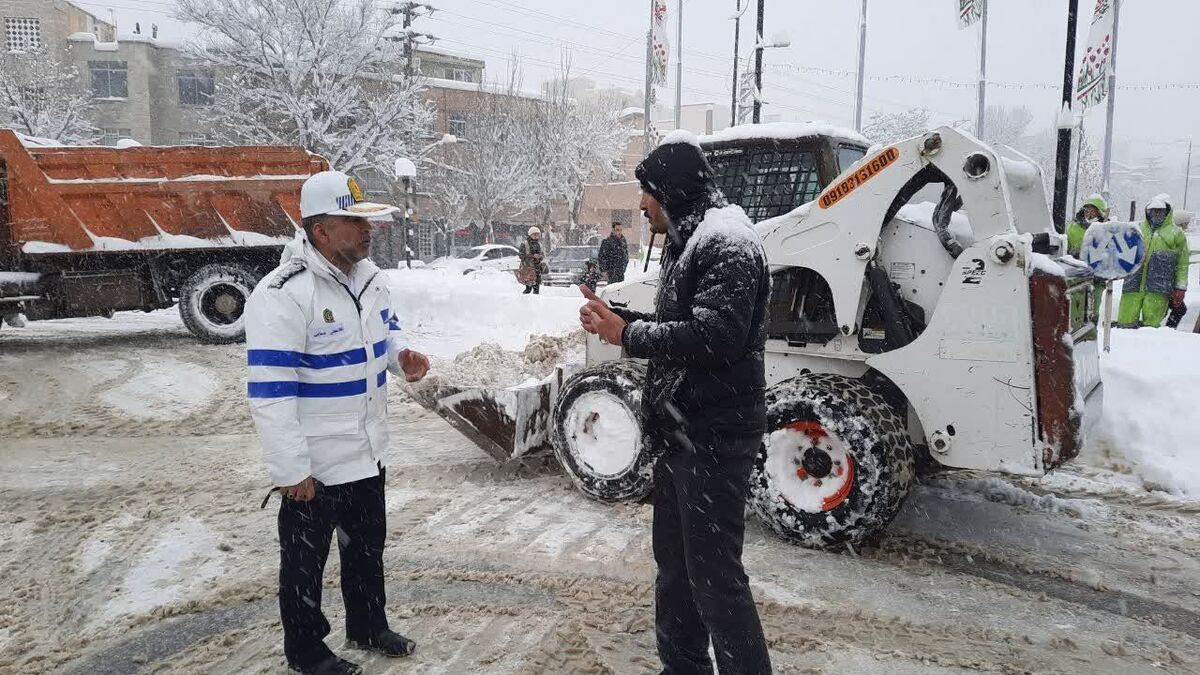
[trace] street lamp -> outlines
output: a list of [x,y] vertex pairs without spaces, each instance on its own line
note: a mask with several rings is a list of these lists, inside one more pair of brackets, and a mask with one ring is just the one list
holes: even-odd
[[[417,176],[417,169],[416,162],[405,157],[401,157],[394,160],[393,170],[395,175],[401,182],[404,196],[403,231],[402,243],[407,267],[411,268],[412,251],[408,241],[413,233],[410,229],[412,182]],[[422,158],[435,148],[444,145],[456,144],[460,140],[453,134],[443,134],[441,138],[425,146],[416,153],[417,158]],[[394,258],[394,249],[390,234],[391,230],[389,227],[389,256]]]

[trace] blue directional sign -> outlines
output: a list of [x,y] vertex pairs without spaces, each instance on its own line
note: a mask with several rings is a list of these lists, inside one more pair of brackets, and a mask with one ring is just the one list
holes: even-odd
[[1145,259],[1145,244],[1140,228],[1135,223],[1109,222],[1098,222],[1091,225],[1086,232],[1081,249],[1083,260],[1091,269],[1095,277],[1107,280],[1115,280],[1124,278],[1138,271]]

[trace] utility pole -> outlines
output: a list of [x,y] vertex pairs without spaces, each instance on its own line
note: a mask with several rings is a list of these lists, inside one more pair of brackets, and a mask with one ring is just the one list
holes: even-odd
[[1068,0],[1066,47],[1062,108],[1059,114],[1056,165],[1052,216],[1056,231],[1061,234],[1065,231],[1070,168],[1072,129],[1074,122],[1071,111],[1072,107],[1078,9],[1078,0]]
[[981,22],[980,53],[980,60],[978,90],[978,99],[976,129],[976,137],[983,140],[985,135],[987,69],[987,52],[989,10],[990,0],[983,0]]
[[1114,0],[1113,9],[1114,17],[1111,60],[1109,66],[1109,74],[1107,108],[1107,120],[1104,144],[1102,178],[1102,190],[1106,199],[1111,197],[1110,187],[1111,169],[1113,154],[1113,137],[1115,113],[1116,77],[1118,39],[1120,20],[1120,11],[1122,0]]
[[868,0],[862,0],[862,5],[860,13],[860,27],[858,51],[858,65],[854,119],[855,130],[861,133],[863,126],[863,103],[865,79],[865,60],[867,29]]
[[682,51],[683,29],[683,8],[684,0],[678,0],[678,6],[676,52],[677,61],[676,66],[677,76],[676,80],[675,113],[675,128],[680,130],[681,126],[682,102],[681,104],[682,92]]
[[733,67],[732,90],[731,115],[730,126],[736,126],[738,118],[738,108],[739,86],[740,81],[739,72],[740,46],[740,24],[742,13],[742,0],[736,0],[735,29],[735,35],[733,53]]
[[[643,133],[644,145],[643,156],[647,156],[650,152],[650,138],[653,91],[654,84],[653,79],[653,28],[647,31],[646,46],[646,63],[644,105],[644,128]],[[653,24],[653,3],[651,3],[651,21]]]
[[[403,56],[402,73],[407,83],[416,76],[415,59],[417,44],[431,43],[436,39],[433,35],[413,32],[412,27],[414,19],[434,14],[435,9],[431,4],[409,0],[405,2],[393,5],[390,10],[392,14],[402,16],[403,36],[390,38],[401,41],[403,46]],[[410,210],[411,177],[402,178],[405,198],[405,211],[403,215],[400,242],[401,251],[409,267],[411,267],[411,248],[408,241],[412,234],[409,214]],[[400,257],[396,250],[393,221],[386,229],[385,233],[387,252],[385,263],[387,267],[395,267]],[[417,139],[408,139],[411,144]]]
[[758,0],[757,9],[757,24],[755,48],[755,85],[753,114],[752,123],[757,124],[761,123],[762,95],[762,81],[764,29],[765,0]]
[[1182,209],[1186,210],[1188,205],[1188,201],[1190,189],[1192,160],[1193,142],[1189,139],[1187,157],[1187,162],[1185,174],[1185,185]]

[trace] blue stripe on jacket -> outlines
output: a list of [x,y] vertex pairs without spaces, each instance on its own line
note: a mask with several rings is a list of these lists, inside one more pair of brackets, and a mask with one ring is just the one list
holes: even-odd
[[355,396],[365,394],[367,390],[367,383],[365,379],[334,383],[308,383],[292,381],[248,382],[248,394],[250,398],[278,398],[287,397],[310,398],[331,398]]
[[[261,349],[251,349],[247,351],[248,365],[253,366],[303,367],[313,369],[321,369],[366,363],[367,359],[365,348],[358,348],[352,350],[330,354],[313,354],[293,351]],[[377,347],[375,356],[379,356]]]

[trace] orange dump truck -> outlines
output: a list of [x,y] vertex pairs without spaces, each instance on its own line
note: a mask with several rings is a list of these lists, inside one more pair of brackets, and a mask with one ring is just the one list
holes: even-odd
[[115,311],[164,309],[178,303],[184,324],[203,342],[236,342],[244,337],[242,315],[246,299],[258,280],[278,264],[281,247],[291,239],[299,223],[299,190],[305,178],[328,167],[323,159],[296,147],[134,147],[130,148],[54,147],[0,129],[0,316],[13,324],[20,314],[31,320],[110,315]]

